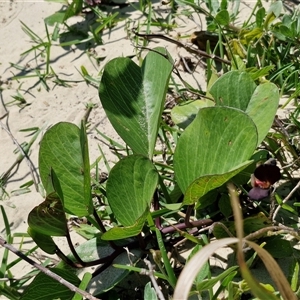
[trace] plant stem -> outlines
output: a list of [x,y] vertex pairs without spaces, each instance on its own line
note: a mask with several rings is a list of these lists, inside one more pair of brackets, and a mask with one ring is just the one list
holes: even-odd
[[65,286],[72,291],[77,293],[90,300],[98,300],[100,299],[93,296],[89,293],[78,288],[58,275],[54,273],[50,270],[37,263],[28,257],[23,254],[23,253],[19,251],[10,244],[8,244],[1,236],[0,239],[0,245],[12,252],[39,270],[46,275],[57,281],[61,284]]

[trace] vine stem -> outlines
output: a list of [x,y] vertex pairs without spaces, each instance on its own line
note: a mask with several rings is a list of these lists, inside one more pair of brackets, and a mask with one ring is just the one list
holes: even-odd
[[277,215],[282,206],[282,205],[283,204],[287,202],[292,196],[295,192],[300,186],[300,180],[297,184],[290,192],[282,202],[282,204],[280,205],[277,207],[272,217],[273,222],[274,222]]
[[39,270],[46,275],[57,281],[61,284],[65,286],[72,291],[77,293],[90,300],[99,300],[101,299],[95,297],[89,293],[78,288],[74,285],[64,279],[60,276],[56,274],[49,269],[48,269],[37,263],[25,255],[20,251],[19,251],[10,244],[5,241],[1,236],[0,238],[0,245],[12,252],[19,257]]

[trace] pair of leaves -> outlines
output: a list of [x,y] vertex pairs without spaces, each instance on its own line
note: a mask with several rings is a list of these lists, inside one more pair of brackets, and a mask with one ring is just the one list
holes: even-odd
[[222,185],[234,176],[238,174],[251,163],[249,159],[257,146],[261,143],[271,127],[279,102],[279,95],[277,87],[271,83],[265,83],[257,86],[248,73],[236,71],[231,71],[222,76],[212,85],[210,92],[216,103],[215,107],[201,108],[193,121],[186,129],[178,141],[174,156],[174,167],[177,180],[180,187],[185,196],[183,204],[192,205],[200,198],[210,191]]
[[218,106],[228,106],[237,108],[245,112],[252,119],[256,126],[258,135],[257,145],[260,144],[267,134],[273,122],[279,103],[279,94],[278,89],[274,84],[269,82],[261,84],[257,86],[249,74],[245,72],[231,71],[219,78],[213,85],[210,90],[211,95],[213,96]]
[[155,145],[166,93],[171,72],[173,67],[168,52],[163,48],[157,48],[149,52],[140,67],[128,58],[117,58],[112,60],[105,66],[99,89],[99,97],[106,114],[114,128],[127,145],[129,145],[135,154],[140,154],[152,158]]
[[128,58],[117,58],[112,60],[105,66],[99,89],[99,96],[103,107],[112,125],[119,135],[132,150],[134,155],[121,160],[112,168],[107,184],[107,199],[117,220],[126,227],[120,228],[116,227],[103,235],[103,239],[117,239],[135,235],[140,232],[148,215],[150,203],[158,181],[158,175],[151,161],[155,146],[167,89],[172,67],[171,60],[167,51],[162,48],[157,48],[148,53],[140,67]]

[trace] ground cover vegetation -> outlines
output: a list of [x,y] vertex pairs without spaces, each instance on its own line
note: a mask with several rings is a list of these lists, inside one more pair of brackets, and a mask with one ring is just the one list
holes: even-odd
[[[136,46],[136,57],[118,57],[108,62],[95,77],[83,65],[80,71],[84,81],[98,89],[100,102],[110,122],[125,144],[120,143],[98,130],[97,134],[109,145],[117,160],[116,165],[110,166],[99,144],[99,160],[90,164],[87,137],[87,118],[83,119],[80,127],[69,122],[61,122],[48,129],[41,140],[39,154],[39,174],[44,190],[45,200],[31,211],[28,217],[28,234],[37,245],[20,258],[30,260],[30,254],[39,248],[51,255],[56,254],[61,261],[50,269],[51,258],[38,265],[31,261],[38,269],[16,280],[10,270],[20,259],[7,263],[9,251],[17,252],[12,246],[14,237],[11,233],[5,211],[1,205],[1,212],[6,224],[6,238],[0,240],[5,249],[0,270],[1,277],[7,279],[0,282],[0,292],[10,299],[132,299],[132,292],[118,285],[132,273],[142,274],[147,283],[137,286],[136,299],[187,299],[190,295],[200,299],[299,299],[299,250],[295,247],[299,242],[298,216],[299,198],[299,109],[298,102],[300,17],[298,9],[290,11],[281,1],[272,2],[267,8],[260,0],[256,2],[248,19],[239,26],[233,25],[240,13],[239,1],[169,1],[167,14],[160,15],[148,0],[133,4],[76,0],[65,4],[63,9],[45,20],[48,41],[43,40],[24,24],[23,29],[35,44],[29,51],[45,56],[46,66],[44,70],[35,70],[18,80],[34,77],[47,90],[49,81],[62,85],[68,85],[52,69],[50,61],[52,43],[59,40],[61,46],[85,43],[102,44],[102,33],[120,22],[117,11],[129,5],[144,16],[138,23],[128,18],[126,25],[128,36]],[[176,28],[178,18],[195,18],[195,16],[205,16],[207,30],[191,33],[191,44],[168,36],[170,30]],[[209,258],[219,249],[230,245],[234,251],[225,269],[216,269]],[[176,61],[164,47],[151,47],[151,39],[162,40],[186,49],[188,56]],[[192,73],[201,66],[205,66],[206,88],[194,87],[181,76],[185,72]],[[67,20],[79,14],[85,15],[89,29],[75,33],[81,38],[71,39],[76,28],[67,25]],[[266,283],[255,279],[251,271],[263,263],[272,280]],[[70,237],[70,219],[76,219],[78,225],[71,227],[87,240],[75,248]],[[284,96],[282,107],[295,103],[287,119],[277,115],[279,102]],[[66,237],[72,253],[63,253],[55,242],[55,237]],[[34,139],[21,150],[18,165],[24,158],[40,129],[34,127]],[[186,261],[178,254],[187,244],[192,249]],[[11,169],[0,177],[5,194],[5,181],[9,178]],[[288,272],[283,272],[278,264],[282,260],[288,261]],[[21,94],[14,99],[18,105],[26,105]],[[108,169],[100,171],[98,165],[100,158]],[[282,186],[289,186],[289,194],[282,193]],[[102,60],[89,53],[96,64]]]

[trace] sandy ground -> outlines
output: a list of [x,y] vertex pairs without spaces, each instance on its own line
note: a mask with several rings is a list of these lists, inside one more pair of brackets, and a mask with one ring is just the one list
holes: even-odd
[[[47,82],[51,88],[48,92],[40,85],[35,78],[12,80],[13,76],[30,74],[26,72],[37,67],[45,68],[45,61],[39,58],[35,60],[32,54],[22,58],[20,54],[32,47],[29,37],[22,31],[20,20],[24,23],[39,36],[44,40],[46,37],[43,19],[62,8],[60,4],[48,2],[16,1],[15,0],[0,2],[0,72],[1,88],[3,88],[0,109],[1,126],[0,131],[0,175],[6,172],[15,161],[18,156],[12,152],[18,147],[13,143],[12,135],[20,144],[31,139],[27,132],[20,132],[21,129],[36,127],[45,129],[49,126],[61,121],[68,121],[79,125],[86,111],[85,105],[91,103],[96,104],[89,118],[90,125],[89,134],[90,159],[92,163],[100,156],[97,137],[96,128],[111,137],[115,137],[115,133],[105,116],[100,104],[97,89],[85,83],[77,70],[83,65],[92,75],[96,76],[106,63],[114,57],[132,55],[136,53],[135,48],[127,37],[125,29],[125,21],[119,23],[110,31],[105,31],[103,38],[103,45],[97,46],[94,50],[98,57],[106,57],[97,67],[81,47],[62,48],[55,42],[51,49],[51,66],[60,78],[79,82],[70,83],[71,87],[63,87],[55,85],[51,79]],[[43,201],[42,195],[31,186],[29,193],[21,194],[18,191],[21,185],[31,180],[30,168],[24,160],[4,187],[7,194],[2,193],[0,203],[3,207],[8,217],[12,233],[24,233],[27,229],[27,216],[33,207]],[[183,23],[170,34],[174,36],[178,33],[187,34],[199,29],[195,22]],[[12,96],[17,94],[18,89],[29,105],[22,109],[15,104],[5,105],[13,100]],[[30,159],[38,172],[38,143],[42,135],[42,133],[34,144],[30,153]],[[179,50],[173,45],[167,45],[161,42],[149,44],[150,46],[165,45],[176,60]],[[26,273],[31,267],[21,263],[13,270],[20,276]],[[203,79],[204,71],[201,69],[197,71],[194,79],[205,88]],[[11,67],[11,62],[28,68],[25,73]],[[5,228],[2,216],[0,214],[0,234],[5,237]],[[114,157],[105,146],[105,153],[113,165]],[[140,18],[140,14],[131,10],[127,13],[131,15],[131,19]],[[249,2],[243,6],[243,15],[246,16],[248,11],[247,6],[253,4]],[[82,22],[84,18],[74,17],[71,22]],[[33,246],[27,243],[22,249],[28,249]],[[19,239],[15,238],[13,243],[18,247]],[[9,128],[12,137],[6,132],[5,128]],[[50,27],[50,32],[54,29]],[[156,5],[160,5],[157,1]]]

